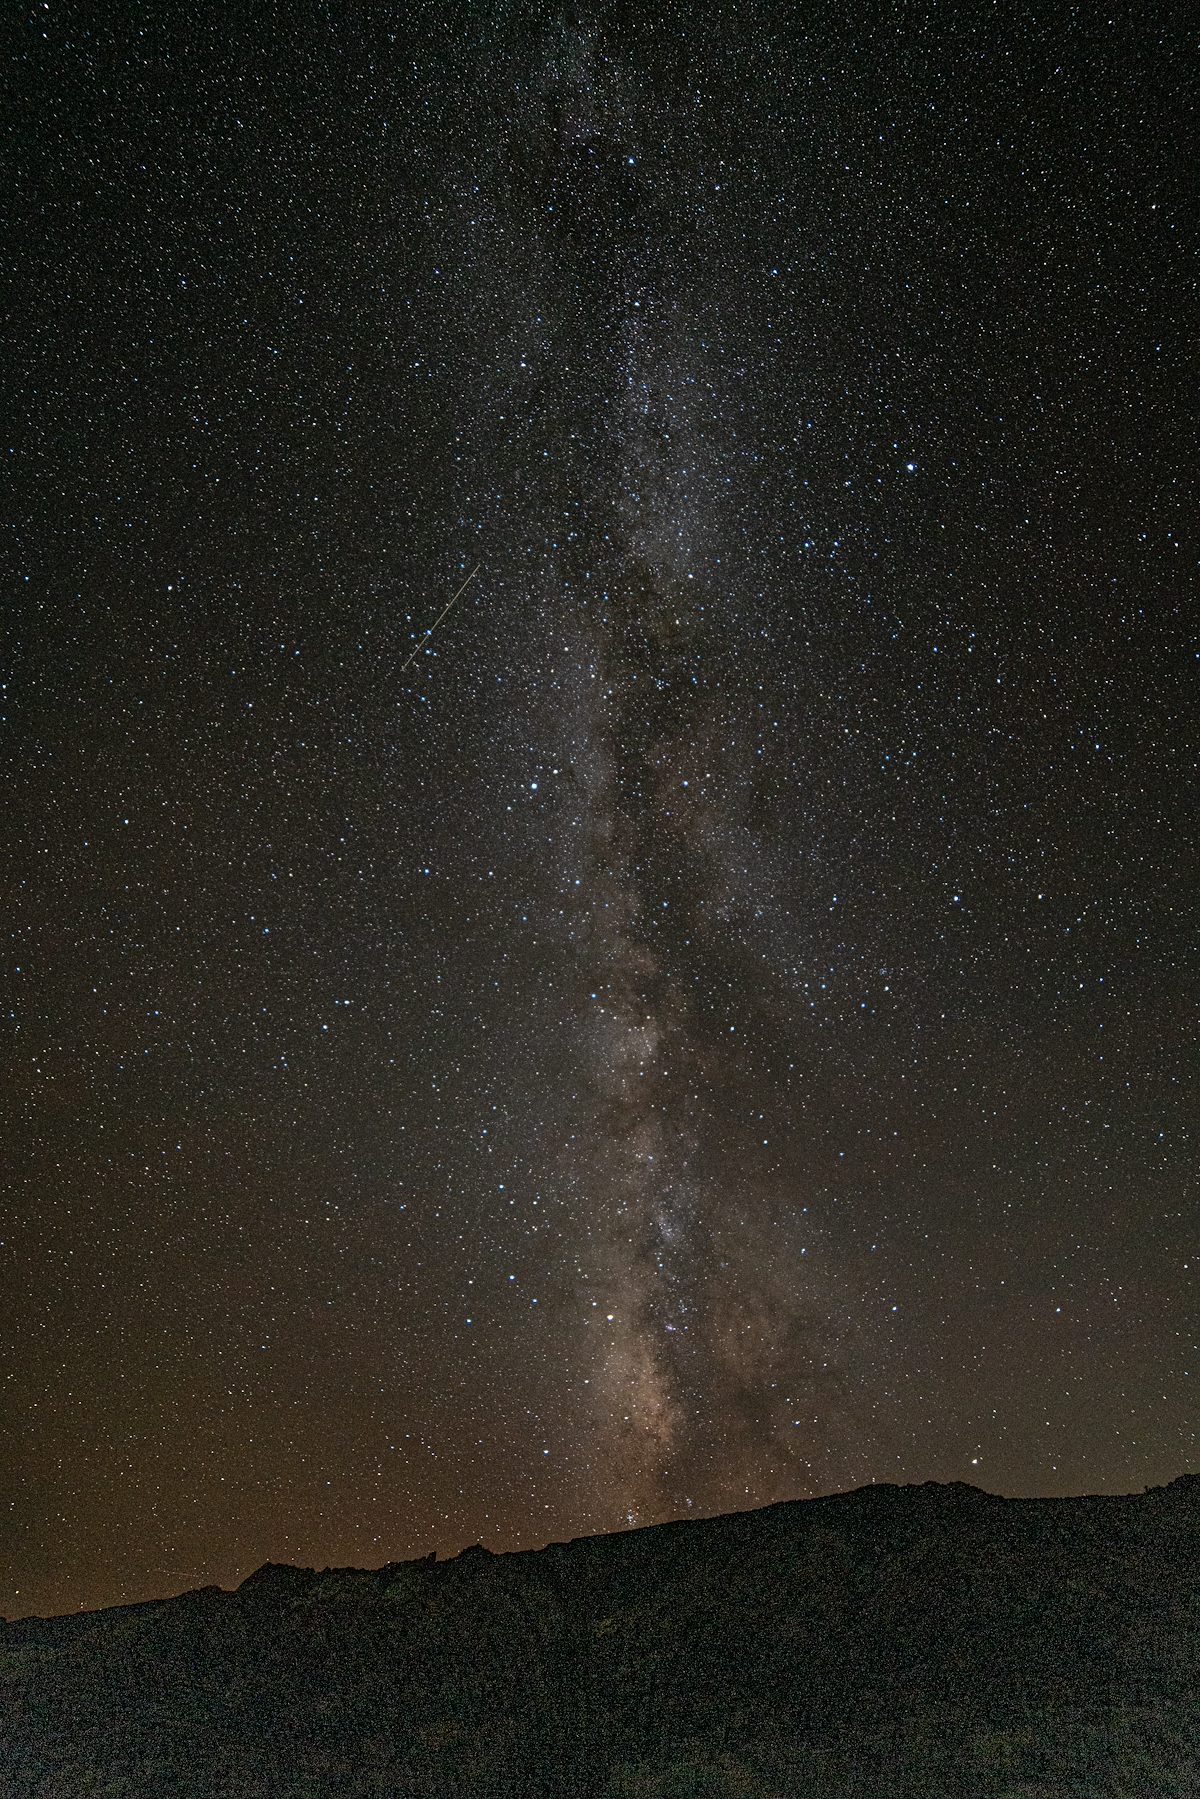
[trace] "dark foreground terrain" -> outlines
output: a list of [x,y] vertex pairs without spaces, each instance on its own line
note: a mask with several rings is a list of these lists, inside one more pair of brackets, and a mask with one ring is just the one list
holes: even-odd
[[971,1795],[1023,1799],[1200,1796],[1200,1477],[1186,1477],[1140,1496],[1004,1501],[963,1485],[884,1488],[497,1557],[475,1548],[454,1559],[321,1574],[268,1564],[232,1594],[212,1587],[168,1601],[0,1627],[0,1794],[5,1799],[154,1799],[160,1795],[309,1799],[574,1795],[621,1799]]

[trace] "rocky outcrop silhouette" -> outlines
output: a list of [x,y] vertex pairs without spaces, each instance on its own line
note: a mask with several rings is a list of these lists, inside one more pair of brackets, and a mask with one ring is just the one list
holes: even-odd
[[1188,1476],[1134,1497],[1004,1500],[962,1484],[880,1488],[496,1556],[478,1546],[454,1558],[321,1573],[268,1564],[231,1593],[211,1587],[159,1602],[0,1626],[0,1794],[5,1799],[133,1798],[434,1799],[579,1795],[581,1799],[840,1799],[845,1796],[999,1799],[1194,1799],[1200,1792],[1200,1478]]

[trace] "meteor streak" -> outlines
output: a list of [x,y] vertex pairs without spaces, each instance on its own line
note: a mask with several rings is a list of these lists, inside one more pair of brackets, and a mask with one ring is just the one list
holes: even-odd
[[400,673],[404,673],[419,654],[478,572],[480,565],[476,564],[434,622],[400,669]]

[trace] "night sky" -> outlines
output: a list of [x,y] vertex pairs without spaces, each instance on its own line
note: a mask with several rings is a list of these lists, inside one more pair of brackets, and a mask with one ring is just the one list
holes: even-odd
[[76,5],[40,0],[5,25],[10,298],[5,410],[0,1355],[0,1613],[61,1612],[239,1580],[265,1560],[369,1565],[482,1541],[497,1551],[887,1481],[966,1480],[1003,1494],[1137,1491],[1197,1465],[1197,881],[1196,43],[1179,8],[776,5]]

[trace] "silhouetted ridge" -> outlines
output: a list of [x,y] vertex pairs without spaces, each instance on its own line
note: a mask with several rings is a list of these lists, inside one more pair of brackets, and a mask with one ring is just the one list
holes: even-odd
[[458,1799],[462,1795],[579,1795],[583,1799],[790,1799],[971,1794],[971,1799],[1193,1798],[1200,1790],[1200,1618],[1194,1570],[1200,1565],[1200,1477],[1184,1476],[1142,1495],[1044,1500],[999,1498],[966,1484],[886,1487],[500,1555],[474,1544],[455,1557],[317,1572],[268,1562],[231,1593],[209,1587],[174,1599],[0,1628],[0,1799],[179,1795],[181,1799]]

